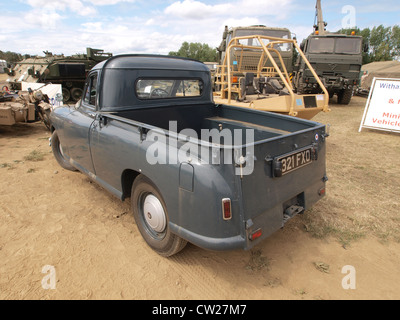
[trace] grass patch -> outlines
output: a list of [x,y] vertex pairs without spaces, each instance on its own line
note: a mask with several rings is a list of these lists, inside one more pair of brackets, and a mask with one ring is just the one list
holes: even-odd
[[351,223],[346,223],[346,220],[342,219],[327,218],[315,211],[313,212],[308,212],[301,216],[301,221],[304,227],[304,230],[309,233],[312,237],[320,239],[325,239],[330,236],[336,238],[339,243],[345,248],[353,242],[365,237],[366,234],[363,226],[353,220]]
[[24,157],[24,160],[29,161],[35,161],[33,162],[39,161],[43,161],[44,159],[45,153],[42,152],[37,150],[33,150],[30,154]]
[[261,250],[254,250],[250,251],[250,259],[246,267],[247,270],[257,271],[265,268],[269,270],[270,261],[267,257],[263,256]]

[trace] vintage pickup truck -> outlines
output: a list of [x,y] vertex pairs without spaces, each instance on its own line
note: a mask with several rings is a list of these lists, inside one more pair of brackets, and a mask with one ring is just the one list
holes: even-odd
[[56,160],[65,169],[81,171],[121,200],[130,198],[133,213],[138,229],[149,246],[162,256],[170,256],[180,251],[189,242],[206,249],[216,250],[249,249],[282,227],[288,219],[310,207],[325,195],[326,175],[326,139],[328,133],[325,125],[294,117],[225,105],[216,105],[213,100],[209,68],[203,63],[189,59],[152,55],[119,55],[99,63],[88,74],[82,100],[72,107],[65,106],[55,109],[51,115],[52,130],[51,147]]

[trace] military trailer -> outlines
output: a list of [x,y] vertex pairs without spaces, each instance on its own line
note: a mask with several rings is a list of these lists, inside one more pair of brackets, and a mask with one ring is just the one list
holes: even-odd
[[[353,90],[359,83],[359,77],[362,64],[362,58],[363,40],[361,36],[339,34],[327,32],[325,28],[328,24],[322,20],[321,0],[317,0],[317,10],[318,24],[314,26],[314,32],[301,43],[301,48],[310,63],[328,91],[331,98],[336,94],[338,104],[349,104],[353,94]],[[303,58],[299,56],[295,66],[294,85],[299,93],[323,93],[322,89],[313,76],[309,68],[306,64]]]
[[[321,111],[329,112],[329,95],[322,82],[316,74],[297,44],[297,40],[258,35],[251,35],[232,38],[228,44],[223,60],[217,68],[214,79],[214,102],[222,104],[227,104],[265,111],[270,111],[308,119],[312,118]],[[318,94],[297,92],[293,86],[291,75],[286,67],[285,59],[283,55],[286,51],[279,50],[279,48],[291,48],[299,54],[307,65],[316,83],[322,88],[323,92]]]
[[77,101],[82,97],[83,88],[87,73],[91,69],[98,63],[111,57],[112,53],[104,53],[104,51],[99,49],[87,48],[87,53],[69,56],[59,55],[53,55],[51,52],[45,51],[45,57],[34,57],[25,59],[17,63],[13,69],[7,70],[10,77],[8,81],[12,90],[21,90],[21,82],[33,82],[46,83],[61,84],[64,102],[71,101]]

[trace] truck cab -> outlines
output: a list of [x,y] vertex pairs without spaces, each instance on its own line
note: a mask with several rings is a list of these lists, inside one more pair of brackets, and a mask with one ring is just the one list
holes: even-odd
[[[244,37],[256,35],[278,38],[287,39],[292,39],[290,30],[286,28],[276,28],[268,27],[261,25],[256,26],[228,28],[226,25],[222,41],[219,47],[217,48],[219,53],[219,63],[222,64],[225,56],[226,50],[230,42],[233,38],[240,37]],[[283,59],[286,69],[290,74],[293,70],[293,47],[290,43],[283,44],[274,46],[274,48],[278,50]],[[255,45],[250,38],[241,44],[250,46]],[[274,66],[270,63],[264,66],[267,67],[272,67]]]
[[[359,84],[359,76],[362,64],[362,36],[350,36],[338,34],[330,34],[320,35],[316,32],[302,42],[301,48],[317,74],[324,84],[329,93],[330,97],[336,94],[338,98],[338,103],[343,104],[348,104],[352,96],[353,88]],[[308,93],[318,93],[323,91],[312,76],[312,74],[303,61],[300,56],[295,66],[297,70],[295,78],[295,82],[299,92]]]

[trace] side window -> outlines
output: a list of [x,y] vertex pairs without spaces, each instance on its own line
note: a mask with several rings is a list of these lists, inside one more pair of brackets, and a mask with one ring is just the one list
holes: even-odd
[[84,103],[89,105],[95,107],[96,103],[96,99],[97,81],[97,73],[92,75],[87,79],[87,81],[85,87],[85,89],[83,101]]

